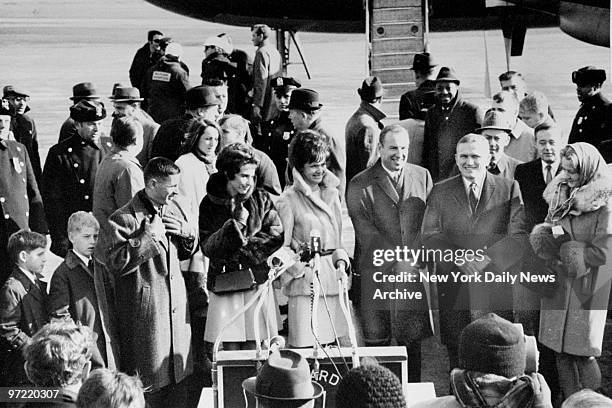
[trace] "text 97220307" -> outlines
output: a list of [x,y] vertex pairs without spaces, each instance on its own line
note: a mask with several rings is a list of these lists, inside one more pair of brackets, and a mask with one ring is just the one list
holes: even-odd
[[19,402],[43,402],[62,401],[62,396],[59,388],[47,387],[0,387],[0,403]]

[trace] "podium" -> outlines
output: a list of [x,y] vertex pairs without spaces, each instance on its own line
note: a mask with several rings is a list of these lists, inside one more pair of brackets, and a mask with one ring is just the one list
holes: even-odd
[[[256,375],[257,361],[254,360],[255,350],[242,350],[240,351],[219,351],[217,358],[217,378],[219,402],[219,408],[255,407],[255,402],[253,397],[244,393],[242,387],[242,380]],[[313,372],[313,379],[321,384],[326,392],[326,402],[324,407],[322,398],[317,399],[314,407],[321,408],[335,408],[335,390],[341,378],[335,368],[343,375],[352,367],[351,360],[352,348],[326,348],[327,355],[319,349],[319,371],[316,379]],[[380,365],[384,366],[397,375],[403,385],[405,394],[407,385],[407,355],[404,347],[359,347],[358,354],[361,359],[376,360]],[[312,369],[314,360],[313,355],[313,349],[291,349],[303,356],[308,362]]]

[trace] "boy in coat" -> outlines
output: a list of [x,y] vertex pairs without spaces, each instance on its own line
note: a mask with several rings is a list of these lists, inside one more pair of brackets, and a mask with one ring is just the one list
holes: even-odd
[[68,237],[72,245],[72,249],[68,251],[65,260],[56,270],[52,277],[48,303],[48,308],[51,320],[73,320],[89,327],[97,335],[96,346],[92,350],[92,368],[108,367],[114,371],[118,368],[116,360],[118,356],[118,341],[114,332],[115,325],[113,321],[115,316],[112,279],[105,265],[93,257],[100,227],[98,222],[92,214],[82,211],[78,211],[70,216],[67,227]]
[[45,302],[46,294],[45,284],[39,280],[42,274],[46,259],[46,250],[47,240],[44,235],[26,230],[21,230],[9,236],[7,253],[14,264],[13,272],[0,291],[0,386],[14,386],[28,383],[24,370],[22,353],[24,346],[30,342],[32,337],[47,321]]

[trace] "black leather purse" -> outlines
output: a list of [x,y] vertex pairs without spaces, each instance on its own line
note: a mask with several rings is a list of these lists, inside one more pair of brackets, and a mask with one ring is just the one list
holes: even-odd
[[211,291],[216,294],[226,294],[247,291],[252,289],[257,285],[252,268],[241,268],[237,270],[229,272],[224,272],[215,276]]

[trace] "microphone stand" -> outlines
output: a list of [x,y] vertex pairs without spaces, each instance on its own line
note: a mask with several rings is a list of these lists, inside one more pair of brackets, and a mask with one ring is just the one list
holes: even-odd
[[313,366],[313,370],[314,378],[317,378],[319,373],[320,365],[318,360],[319,356],[318,322],[318,311],[319,299],[321,290],[319,282],[320,260],[320,253],[315,252],[311,265],[313,272],[313,279],[311,285],[311,327],[314,339],[313,346],[313,357],[314,361]]
[[[272,268],[268,275],[268,280],[262,284],[261,284],[256,293],[235,315],[231,317],[221,329],[213,345],[211,370],[214,408],[219,408],[219,394],[217,377],[218,369],[217,355],[222,339],[224,331],[236,320],[246,312],[255,302],[262,303],[260,300],[268,291],[273,281],[281,275],[289,266],[279,266],[281,267]],[[257,331],[256,338],[256,342],[259,343],[258,338],[259,338]],[[257,320],[255,323],[256,330],[258,329]],[[261,352],[261,347],[258,346],[260,350],[259,355]]]
[[360,366],[360,360],[359,360],[355,328],[350,311],[350,305],[348,293],[348,278],[344,279],[346,275],[346,268],[342,263],[338,268],[342,274],[340,279],[338,281],[340,306],[347,322],[349,339],[351,343],[353,369]]

